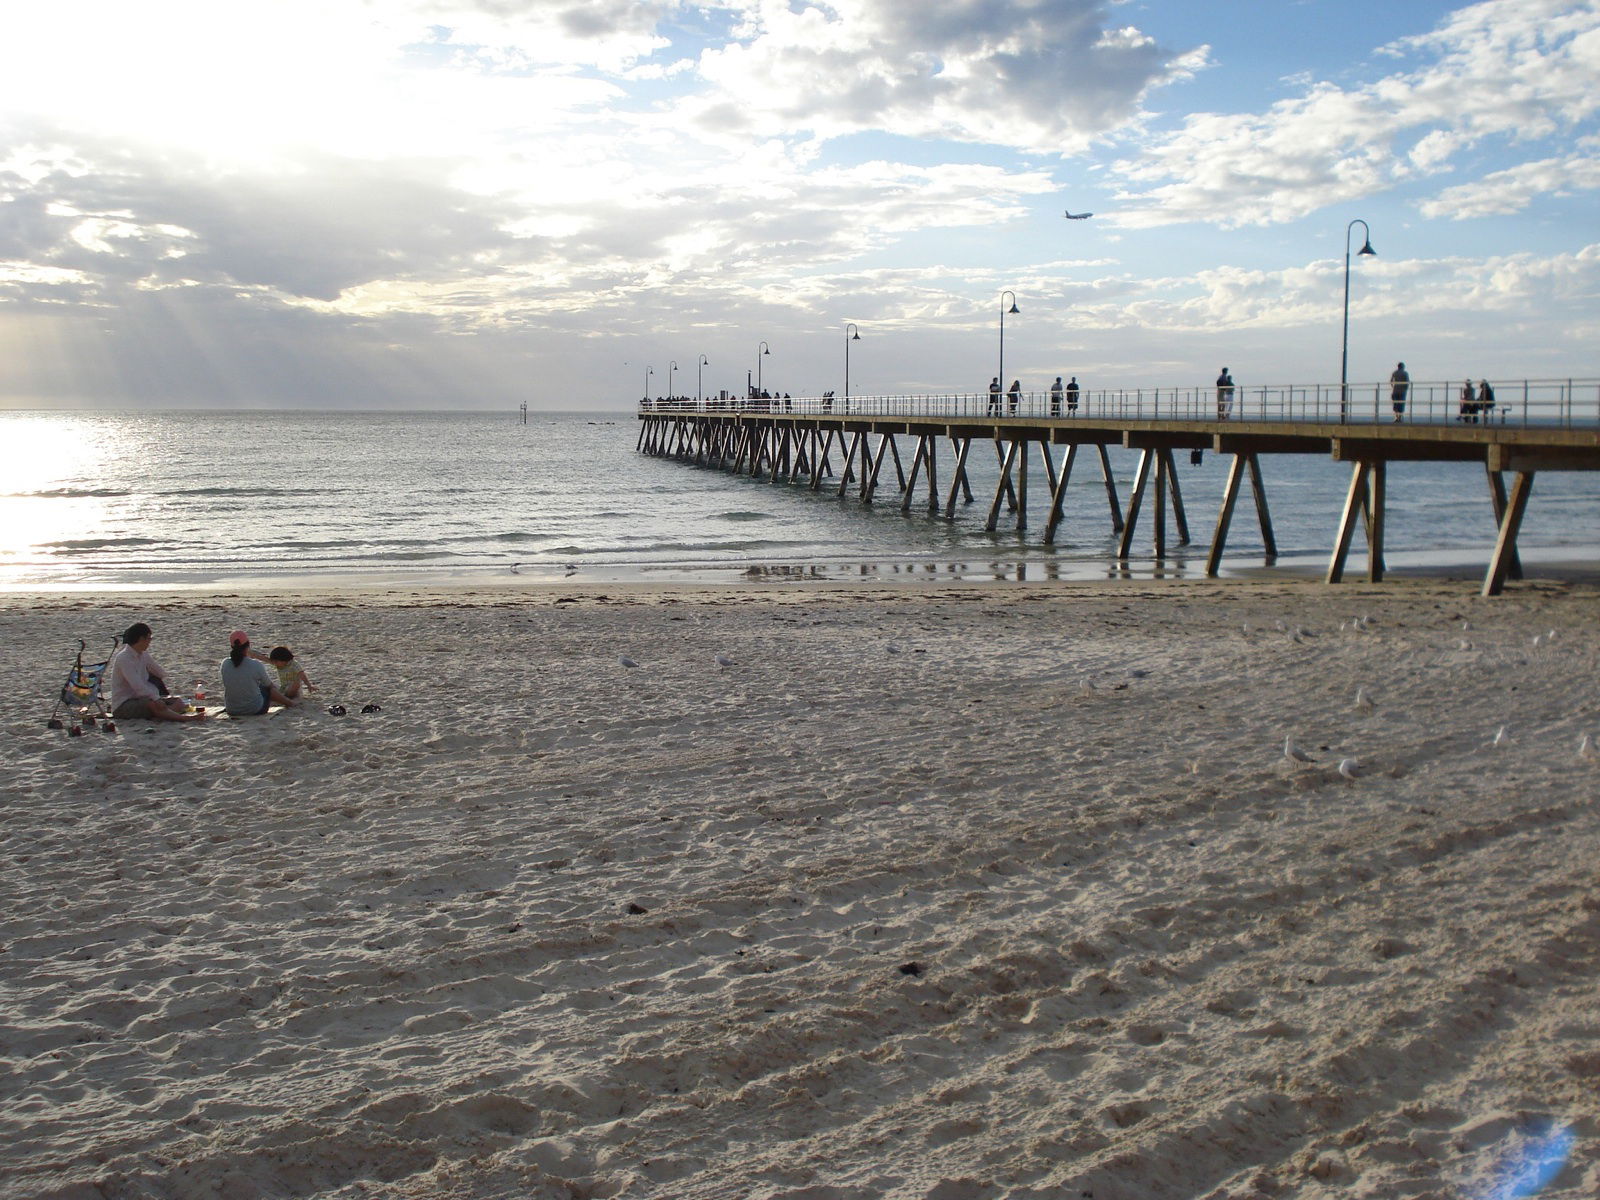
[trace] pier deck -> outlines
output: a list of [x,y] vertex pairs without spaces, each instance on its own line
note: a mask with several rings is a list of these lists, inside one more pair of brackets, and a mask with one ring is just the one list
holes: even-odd
[[[819,490],[825,485],[874,503],[881,484],[892,479],[903,511],[925,504],[930,513],[950,519],[961,499],[975,500],[966,469],[974,444],[992,442],[1000,474],[985,527],[995,531],[1006,509],[1020,532],[1029,529],[1029,467],[1035,458],[1044,470],[1049,500],[1042,541],[1053,545],[1080,447],[1094,448],[1121,562],[1130,558],[1137,524],[1148,501],[1155,557],[1166,555],[1168,506],[1180,545],[1191,539],[1173,451],[1208,451],[1233,457],[1207,557],[1206,574],[1217,574],[1240,490],[1249,479],[1267,558],[1277,554],[1260,458],[1280,454],[1316,454],[1351,464],[1351,479],[1326,574],[1328,583],[1340,582],[1358,526],[1366,540],[1369,581],[1383,580],[1387,464],[1399,461],[1480,463],[1498,531],[1482,594],[1499,595],[1507,579],[1522,577],[1516,542],[1536,475],[1542,471],[1600,470],[1600,381],[1559,381],[1500,388],[1494,409],[1467,413],[1439,401],[1452,385],[1419,385],[1399,421],[1368,392],[1360,401],[1329,388],[1261,389],[1222,403],[1206,389],[1094,393],[1069,413],[1051,397],[1034,395],[997,414],[988,396],[793,398],[728,401],[657,401],[640,406],[640,451]],[[1124,512],[1107,453],[1110,446],[1140,452],[1139,463]],[[945,488],[939,482],[941,459],[951,467]],[[908,467],[899,439],[913,439]]]

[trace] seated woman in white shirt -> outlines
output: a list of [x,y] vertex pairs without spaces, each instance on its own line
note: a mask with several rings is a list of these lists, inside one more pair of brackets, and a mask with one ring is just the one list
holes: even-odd
[[129,627],[122,636],[123,643],[112,658],[109,670],[111,715],[117,720],[142,718],[187,721],[204,719],[205,713],[186,713],[187,703],[179,697],[164,695],[164,672],[149,655],[148,650],[153,636],[150,626],[141,622]]
[[221,675],[224,692],[224,707],[230,716],[262,715],[273,705],[293,706],[295,701],[285,696],[278,690],[276,676],[263,661],[251,654],[249,638],[243,630],[232,632],[230,656],[221,663]]

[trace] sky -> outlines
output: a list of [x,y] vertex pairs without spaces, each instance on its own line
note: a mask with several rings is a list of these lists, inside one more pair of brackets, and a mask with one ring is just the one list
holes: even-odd
[[1350,268],[1349,377],[1377,381],[1404,358],[1414,380],[1600,377],[1600,0],[1407,0],[342,0],[282,0],[250,6],[199,0],[53,0],[12,10],[0,51],[0,408],[627,409],[642,395],[742,393],[749,377],[797,396],[842,389],[847,352],[854,395],[980,391],[997,371],[1003,306],[1005,373],[1033,391],[1071,373],[1087,388],[1203,384],[1226,364],[1241,385],[1338,381],[1346,249],[1373,244]]

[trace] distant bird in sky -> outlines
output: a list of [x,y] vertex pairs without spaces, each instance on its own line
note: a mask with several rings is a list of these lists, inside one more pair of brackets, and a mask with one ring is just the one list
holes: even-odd
[[1069,220],[1082,220],[1090,218],[1094,215],[1092,212],[1087,212],[1075,214],[1069,210],[1064,213],[1065,218]]
[[1292,737],[1286,736],[1283,746],[1283,755],[1287,760],[1298,763],[1308,764],[1316,761],[1308,755],[1293,742]]

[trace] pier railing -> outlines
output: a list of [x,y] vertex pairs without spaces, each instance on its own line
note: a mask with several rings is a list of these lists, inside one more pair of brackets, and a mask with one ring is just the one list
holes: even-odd
[[[1155,388],[1088,389],[1057,401],[1050,391],[992,397],[988,392],[970,393],[708,399],[670,398],[641,401],[640,412],[746,413],[868,417],[1078,419],[1301,422],[1331,424],[1375,424],[1396,422],[1390,382],[1348,384],[1235,385],[1229,397],[1214,385]],[[1407,424],[1487,423],[1496,425],[1551,428],[1600,427],[1600,379],[1543,379],[1490,382],[1492,405],[1479,401],[1481,381],[1423,381],[1410,383],[1399,420]]]

